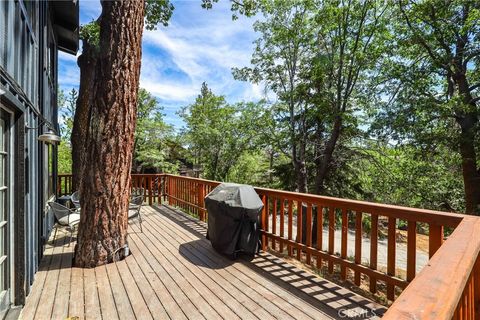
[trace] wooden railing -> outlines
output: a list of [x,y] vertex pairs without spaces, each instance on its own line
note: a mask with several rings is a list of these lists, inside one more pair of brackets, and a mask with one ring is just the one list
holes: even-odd
[[[275,251],[303,262],[323,272],[338,272],[342,280],[350,280],[357,286],[367,283],[368,289],[373,293],[383,291],[390,301],[396,300],[384,317],[388,319],[480,319],[480,218],[451,213],[350,200],[262,188],[255,188],[265,206],[261,216],[262,232],[262,249]],[[146,189],[147,200],[150,204],[166,202],[205,221],[208,217],[204,204],[204,197],[221,182],[165,174],[157,175],[132,175],[132,187],[142,187]],[[420,225],[428,231],[428,254],[431,259],[417,276],[416,257],[418,253],[417,237]],[[380,267],[378,262],[379,246],[381,233],[386,237],[386,267]],[[404,273],[397,263],[400,248],[406,249],[406,269]],[[406,245],[397,240],[399,222],[406,225]],[[455,229],[444,244],[444,228]],[[59,179],[59,190],[68,190],[60,184],[64,176]],[[348,255],[348,249],[353,246],[353,255]],[[349,244],[349,237],[355,238]]]
[[62,196],[71,194],[73,191],[73,179],[71,174],[59,174],[57,179],[57,196],[60,197]]

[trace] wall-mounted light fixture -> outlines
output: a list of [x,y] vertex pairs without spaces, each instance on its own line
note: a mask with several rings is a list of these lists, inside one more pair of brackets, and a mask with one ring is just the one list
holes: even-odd
[[[55,133],[57,132],[47,124],[48,130],[44,133],[38,136],[37,140],[38,140],[45,143],[56,144],[60,142],[61,141],[61,137]],[[47,121],[44,119],[42,119],[38,127],[30,127],[26,122],[25,126],[25,130],[35,130],[41,128]]]
[[40,135],[37,139],[40,141],[47,143],[54,143],[52,144],[60,143],[61,139],[61,137],[55,133],[52,129],[50,129],[46,132]]

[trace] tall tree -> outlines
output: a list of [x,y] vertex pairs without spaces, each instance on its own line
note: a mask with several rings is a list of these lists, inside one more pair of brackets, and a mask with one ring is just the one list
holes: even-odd
[[[279,101],[274,108],[276,114],[288,128],[282,135],[288,140],[288,149],[283,151],[290,157],[295,174],[296,185],[299,192],[308,192],[307,153],[307,129],[306,110],[307,106],[302,100],[298,98],[297,91],[302,82],[300,75],[301,71],[308,63],[312,57],[312,52],[309,48],[312,41],[313,31],[308,23],[311,18],[311,11],[314,4],[310,1],[265,1],[259,6],[265,17],[265,20],[257,21],[254,26],[255,31],[259,32],[261,36],[256,42],[256,47],[252,57],[253,68],[234,69],[234,76],[238,79],[265,83],[268,88],[277,94]],[[279,140],[285,140],[279,137]]]
[[385,92],[390,92],[390,98],[381,112],[379,129],[383,131],[381,125],[386,124],[401,138],[416,142],[421,148],[436,149],[438,144],[450,146],[451,150],[460,154],[463,177],[465,201],[465,211],[470,214],[480,214],[480,149],[479,123],[480,81],[480,2],[472,0],[449,1],[431,0],[398,0],[397,9],[400,19],[393,25],[397,36],[391,47],[398,48],[385,65]]
[[123,256],[119,249],[127,244],[127,224],[128,201],[130,194],[130,173],[134,137],[141,58],[141,43],[144,21],[144,1],[126,0],[124,1],[102,1],[102,11],[99,38],[99,52],[95,69],[91,97],[89,103],[88,133],[86,138],[85,161],[89,164],[83,168],[83,178],[80,187],[82,212],[75,255],[75,264],[80,267],[92,267],[105,264]]
[[325,182],[333,166],[336,152],[343,149],[339,147],[342,138],[347,141],[355,137],[359,137],[361,133],[358,128],[360,124],[359,115],[364,113],[366,108],[369,104],[369,92],[365,89],[373,77],[377,60],[384,52],[387,35],[386,30],[386,17],[389,7],[385,2],[376,0],[358,1],[328,0],[320,1],[316,7],[315,19],[316,42],[317,46],[316,57],[312,62],[313,68],[306,74],[307,81],[301,96],[315,108],[315,129],[314,138],[315,152],[314,156],[315,168],[315,192],[319,194],[324,193],[326,187]]
[[72,173],[72,155],[71,150],[72,150],[70,141],[73,125],[75,110],[78,94],[76,90],[72,89],[66,97],[65,92],[60,91],[57,98],[61,119],[62,119],[60,127],[61,136],[62,140],[58,147],[58,173]]
[[[79,189],[82,177],[84,176],[83,171],[85,161],[84,157],[89,125],[89,118],[91,102],[94,83],[95,70],[100,52],[99,45],[99,39],[102,15],[95,21],[93,21],[81,27],[80,36],[82,43],[82,53],[78,59],[78,64],[80,71],[80,84],[71,138],[72,152],[72,163],[73,185],[74,189]],[[143,0],[139,3],[145,3],[145,23],[147,29],[152,30],[160,23],[166,27],[174,9],[169,0]]]
[[184,135],[195,163],[202,165],[205,177],[209,179],[224,181],[228,180],[228,175],[237,162],[242,153],[253,148],[257,143],[258,129],[264,121],[265,114],[261,103],[241,103],[233,105],[227,103],[224,97],[215,95],[204,82],[200,93],[193,104],[184,108],[180,113],[186,124]]
[[262,1],[259,7],[266,17],[255,24],[255,29],[261,34],[252,57],[253,68],[234,69],[234,74],[237,78],[257,82],[263,81],[278,97],[278,102],[274,108],[277,119],[286,129],[283,134],[287,139],[278,136],[279,141],[285,141],[283,151],[291,157],[298,192],[307,192],[309,184],[314,186],[315,193],[324,193],[326,188],[326,180],[335,167],[335,160],[343,158],[337,154],[348,149],[348,142],[361,134],[359,117],[367,103],[368,92],[364,89],[378,57],[382,54],[385,41],[385,16],[388,6],[379,1],[372,0],[360,2],[356,1],[329,0],[321,1],[313,0],[293,1],[272,0]]
[[140,88],[138,96],[137,122],[135,134],[134,153],[132,171],[138,173],[143,173],[145,169],[154,170],[157,172],[165,172],[172,173],[177,171],[178,167],[178,162],[175,158],[171,149],[171,145],[176,143],[173,127],[165,123],[163,119],[162,108],[158,105],[158,101],[149,92],[142,88]]
[[79,190],[83,173],[83,169],[85,161],[85,146],[89,123],[89,118],[90,108],[94,83],[95,69],[99,53],[99,21],[95,21],[81,27],[80,37],[82,40],[82,52],[77,61],[80,71],[80,80],[79,91],[75,109],[74,118],[70,140],[72,148],[72,164],[73,186],[75,190]]

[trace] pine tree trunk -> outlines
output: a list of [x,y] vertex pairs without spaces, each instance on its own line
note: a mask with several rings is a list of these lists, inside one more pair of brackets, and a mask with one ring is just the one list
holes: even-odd
[[[462,127],[460,138],[460,152],[462,159],[462,168],[465,194],[466,214],[480,215],[480,175],[476,163],[475,141],[473,132],[474,128],[467,129]],[[464,123],[469,121],[459,121]]]
[[342,120],[343,120],[341,115],[338,115],[335,119],[333,126],[332,132],[330,137],[326,144],[325,149],[321,157],[318,156],[315,162],[316,167],[315,186],[315,194],[323,194],[325,191],[325,181],[329,173],[333,156],[334,150],[335,152],[336,145],[341,133]]
[[82,181],[80,186],[82,211],[75,257],[75,265],[81,267],[93,267],[107,263],[119,258],[123,255],[122,247],[127,244],[128,204],[130,193],[130,173],[134,138],[141,57],[141,43],[144,13],[144,1],[134,0],[102,1],[102,17],[100,27],[100,51],[96,67],[90,105],[89,128],[86,141],[85,164]]
[[86,41],[83,41],[82,52],[78,59],[78,65],[80,69],[80,79],[79,94],[77,100],[71,137],[72,153],[72,164],[73,186],[74,191],[79,189],[83,175],[83,167],[85,151],[85,145],[88,129],[88,125],[91,102],[89,100],[92,96],[94,81],[95,70],[98,52],[95,44],[91,44]]
[[456,118],[461,128],[459,148],[462,161],[462,168],[465,194],[466,214],[480,215],[480,170],[477,166],[477,155],[475,147],[477,131],[477,127],[479,124],[479,118],[476,105],[473,101],[473,98],[468,88],[469,86],[465,75],[466,71],[462,69],[460,74],[456,74],[455,79],[459,92],[463,98],[464,105],[469,107],[466,113],[464,107],[461,108]]

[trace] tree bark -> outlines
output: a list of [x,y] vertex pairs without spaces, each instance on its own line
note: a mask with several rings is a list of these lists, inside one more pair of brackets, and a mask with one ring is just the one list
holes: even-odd
[[83,176],[80,187],[82,212],[75,255],[75,265],[81,267],[96,267],[123,257],[124,252],[120,249],[127,245],[128,207],[130,192],[130,174],[137,109],[137,102],[141,57],[141,43],[144,19],[144,1],[134,0],[102,1],[102,17],[100,25],[100,51],[95,70],[92,97],[89,101],[90,112],[89,119],[89,128],[86,140],[85,165],[83,169]]
[[95,44],[91,44],[84,40],[82,48],[82,53],[78,59],[78,65],[80,69],[80,79],[79,94],[77,100],[71,137],[72,153],[72,164],[73,186],[73,190],[79,190],[83,173],[83,169],[85,150],[85,145],[88,128],[89,115],[92,95],[94,82],[95,69],[98,53],[98,49]]
[[298,153],[296,145],[293,146],[292,151],[292,164],[293,164],[296,181],[297,192],[302,193],[308,193],[308,180],[306,164],[305,155],[306,155],[305,144],[302,140],[301,142],[300,140],[298,148]]
[[322,155],[318,157],[316,162],[315,190],[316,194],[323,194],[325,190],[325,180],[330,169],[330,164],[332,160],[336,145],[341,133],[342,119],[342,115],[337,115],[335,119],[331,135],[326,144],[325,149]]
[[463,112],[464,108],[460,108],[461,112],[458,113],[456,118],[461,129],[459,147],[462,160],[462,169],[464,185],[466,212],[467,214],[480,215],[480,171],[477,165],[477,156],[475,146],[478,122],[479,122],[476,104],[473,102],[473,98],[469,90],[469,85],[465,74],[466,70],[461,70],[462,72],[453,78],[457,84],[459,93],[462,96],[464,105],[469,107],[467,112]]

